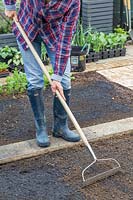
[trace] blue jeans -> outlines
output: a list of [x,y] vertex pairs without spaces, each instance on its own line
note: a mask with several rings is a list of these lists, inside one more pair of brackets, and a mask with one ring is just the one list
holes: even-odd
[[[41,68],[34,57],[30,49],[29,48],[25,51],[22,47],[18,41],[19,48],[21,52],[24,64],[24,68],[28,82],[28,90],[39,88],[43,88],[44,87],[44,83],[43,72]],[[68,61],[64,74],[62,78],[61,84],[64,90],[70,89],[71,87],[71,82],[70,73],[71,67],[70,63],[70,59],[69,57]],[[34,41],[32,43],[39,56],[41,56],[41,42],[43,42],[40,36],[38,35]],[[53,68],[54,68],[55,58],[55,52],[53,51],[45,45],[47,52],[48,55]]]

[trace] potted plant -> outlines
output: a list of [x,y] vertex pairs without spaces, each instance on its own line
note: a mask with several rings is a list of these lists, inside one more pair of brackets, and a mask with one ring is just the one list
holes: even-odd
[[0,78],[5,77],[9,75],[8,66],[5,62],[0,62]]
[[113,39],[114,37],[114,33],[111,33],[106,36],[107,41],[108,55],[109,58],[113,58],[115,54],[114,45],[114,39]]
[[120,56],[125,56],[126,52],[125,44],[126,44],[127,39],[129,35],[127,31],[125,31],[122,27],[121,29],[118,25],[118,27],[114,29],[115,33],[117,33],[119,37],[119,44],[120,52]]
[[92,55],[92,60],[95,62],[99,60],[99,54],[101,46],[101,44],[99,38],[99,33],[98,32],[94,32],[92,35],[92,39],[91,43],[92,51],[90,51],[90,55]]
[[120,56],[125,56],[126,52],[126,47],[125,46],[128,36],[127,34],[119,34],[120,40],[119,47],[120,45]]
[[88,46],[86,42],[86,34],[83,29],[82,24],[79,22],[78,21],[76,32],[73,37],[72,41],[71,50],[70,63],[71,61],[71,71],[83,71],[85,70],[86,60],[86,55]]
[[99,53],[99,59],[103,59],[108,58],[107,43],[106,34],[102,32],[98,32],[100,33],[96,33],[96,37],[94,37],[94,41],[93,48],[95,51]]
[[100,47],[99,55],[99,59],[104,59],[108,58],[107,42],[107,37],[106,39],[107,35],[105,33],[101,32],[99,34],[99,49]]

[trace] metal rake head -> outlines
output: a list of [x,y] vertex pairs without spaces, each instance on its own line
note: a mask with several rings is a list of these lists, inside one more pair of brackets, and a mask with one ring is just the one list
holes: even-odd
[[[120,171],[121,167],[118,161],[112,158],[108,158],[106,159],[96,159],[82,171],[83,187],[87,186],[88,185],[92,184],[98,181],[106,178],[113,175],[119,171]],[[110,169],[104,170],[104,171],[97,174],[93,176],[90,176],[90,172],[89,174],[87,170],[91,168],[92,170],[92,166],[94,166],[96,164],[101,164],[99,165],[104,164],[104,165],[107,164],[105,165],[110,164],[106,162],[111,162],[115,163],[115,167],[114,167]],[[85,178],[86,170],[87,172],[87,176],[89,176],[89,178]]]

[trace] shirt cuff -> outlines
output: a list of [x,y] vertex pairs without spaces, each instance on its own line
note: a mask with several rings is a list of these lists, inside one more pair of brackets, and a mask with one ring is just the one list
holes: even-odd
[[51,79],[57,81],[61,82],[62,78],[62,76],[54,74],[52,74]]
[[15,4],[13,5],[4,5],[6,10],[11,11],[15,11],[16,9],[16,5]]

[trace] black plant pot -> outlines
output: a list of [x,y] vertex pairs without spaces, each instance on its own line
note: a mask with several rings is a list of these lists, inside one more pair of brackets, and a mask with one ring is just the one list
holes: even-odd
[[103,59],[107,59],[108,57],[108,51],[107,50],[102,52],[102,57]]
[[95,52],[94,56],[93,61],[96,62],[99,60],[99,53],[97,53]]
[[86,63],[90,63],[93,62],[93,56],[89,54],[87,54],[86,57]]
[[115,49],[115,54],[114,55],[115,57],[119,57],[120,55],[120,49],[118,48],[119,49]]
[[103,53],[101,50],[99,53],[99,60],[102,59]]
[[125,56],[126,54],[126,48],[121,48],[120,51],[120,56]]
[[71,66],[71,71],[74,72],[80,72],[85,70],[86,62],[86,50],[82,51],[81,52],[82,48],[83,47],[76,46],[72,46],[71,54],[70,58]]
[[111,48],[108,52],[108,58],[113,58],[115,54],[115,51],[112,49]]
[[90,51],[90,57],[92,58],[92,62],[95,62],[99,60],[99,53],[92,51]]

